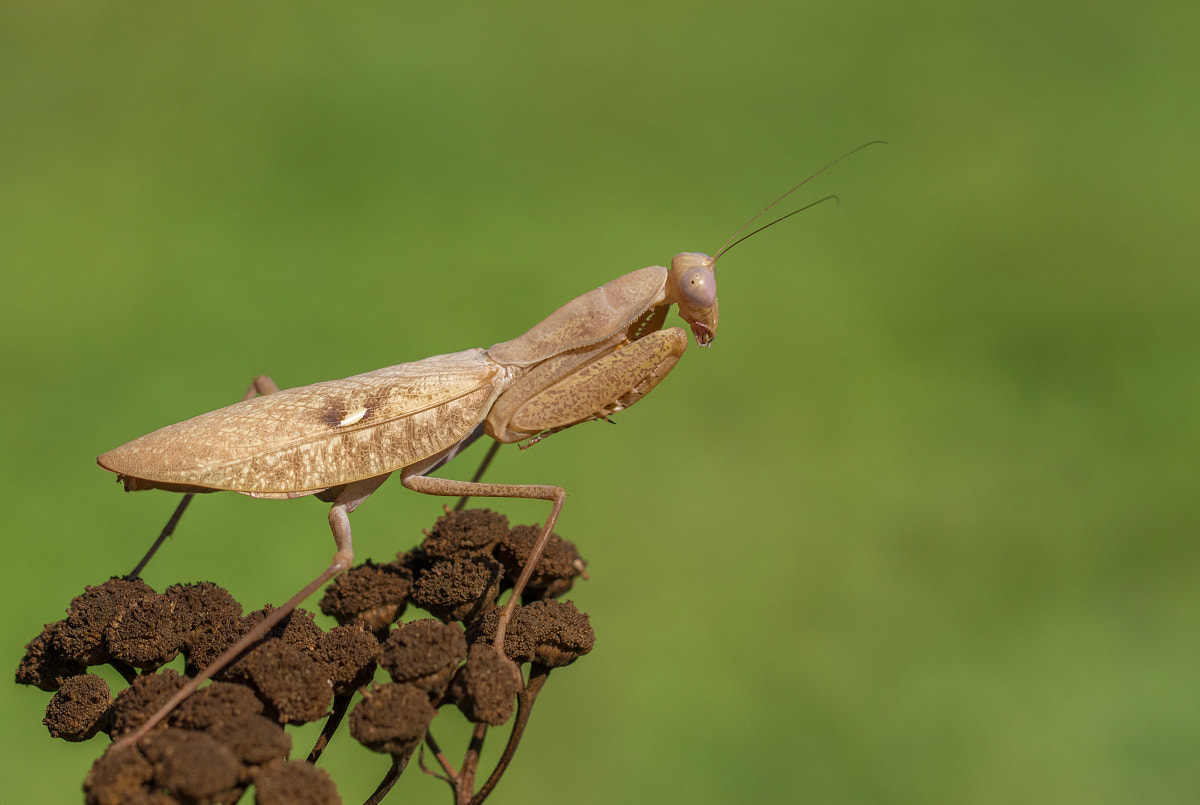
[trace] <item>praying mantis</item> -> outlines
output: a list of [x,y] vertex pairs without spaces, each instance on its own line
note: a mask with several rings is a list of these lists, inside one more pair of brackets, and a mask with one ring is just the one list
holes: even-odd
[[738,238],[753,222],[809,180],[866,145],[858,147],[821,168],[751,218],[712,256],[694,252],[677,253],[669,267],[651,266],[625,274],[566,303],[521,336],[485,349],[471,349],[405,363],[342,379],[281,390],[266,376],[258,377],[243,401],[152,432],[97,457],[101,467],[117,474],[127,491],[155,489],[187,493],[231,491],[258,498],[293,498],[312,495],[332,505],[327,516],[337,550],[327,568],[193,678],[145,723],[113,745],[136,742],[201,684],[251,646],[312,593],[352,565],[354,555],[349,515],[394,473],[407,489],[429,495],[539,499],[552,506],[499,621],[493,646],[502,649],[506,627],[562,510],[566,491],[560,486],[493,483],[436,478],[429,475],[484,434],[501,444],[536,441],[583,422],[608,418],[646,396],[675,366],[687,348],[687,335],[681,326],[664,327],[669,309],[674,306],[699,346],[708,348],[718,331],[718,308],[715,273],[717,260],[744,239],[807,208],[811,203]]

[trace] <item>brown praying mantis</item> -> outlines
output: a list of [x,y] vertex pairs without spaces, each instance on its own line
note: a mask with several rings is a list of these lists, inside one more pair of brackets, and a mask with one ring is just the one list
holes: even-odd
[[521,485],[435,478],[429,475],[485,433],[499,444],[535,441],[588,420],[605,419],[639,401],[670,373],[688,346],[683,328],[663,326],[673,305],[699,345],[706,348],[716,336],[718,316],[715,268],[718,259],[743,240],[832,196],[797,209],[739,238],[749,225],[812,178],[866,145],[835,159],[778,198],[747,222],[712,256],[691,252],[676,254],[669,267],[650,266],[619,277],[567,303],[519,337],[496,345],[431,357],[333,381],[281,390],[266,376],[258,377],[243,401],[160,429],[99,456],[97,462],[120,477],[127,491],[154,489],[191,493],[227,490],[258,498],[293,498],[312,495],[332,505],[327,516],[337,549],[329,567],[188,682],[148,720],[113,746],[136,742],[187,696],[259,639],[311,594],[352,565],[354,553],[348,516],[394,473],[406,488],[429,495],[540,499],[553,505],[498,622],[494,646],[502,649],[506,626],[548,540],[565,501],[565,489],[552,485]]

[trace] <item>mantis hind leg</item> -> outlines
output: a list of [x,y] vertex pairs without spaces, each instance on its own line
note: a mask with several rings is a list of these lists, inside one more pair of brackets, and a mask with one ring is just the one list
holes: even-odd
[[265,637],[272,628],[291,613],[300,603],[342,572],[350,567],[353,561],[352,535],[348,515],[382,484],[389,477],[390,473],[347,484],[335,500],[328,517],[337,550],[329,567],[304,587],[283,605],[271,611],[249,631],[243,635],[214,660],[194,676],[151,716],[132,732],[115,742],[109,750],[136,743],[200,686],[248,649]]
[[401,477],[401,482],[406,488],[425,494],[443,496],[519,498],[545,500],[552,503],[552,508],[526,561],[521,574],[499,618],[493,646],[499,651],[503,648],[506,627],[544,549],[565,501],[565,491],[562,487],[547,485],[525,485],[485,483],[428,477],[414,474]]
[[[483,459],[480,465],[471,480],[472,484],[480,481],[500,448],[501,443],[493,441]],[[464,509],[471,496],[465,493],[460,498],[454,508],[455,511],[460,511]]]

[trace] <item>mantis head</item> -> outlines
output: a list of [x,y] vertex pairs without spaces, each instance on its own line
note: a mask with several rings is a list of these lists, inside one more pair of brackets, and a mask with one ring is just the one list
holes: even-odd
[[707,348],[715,336],[718,323],[718,308],[715,275],[715,259],[702,253],[685,252],[676,255],[672,260],[667,282],[669,301],[677,304],[679,314],[689,325],[699,345]]

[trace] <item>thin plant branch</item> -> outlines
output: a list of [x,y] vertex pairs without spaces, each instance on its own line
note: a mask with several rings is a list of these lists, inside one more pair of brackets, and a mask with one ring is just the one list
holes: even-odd
[[384,777],[375,791],[368,799],[364,801],[364,805],[378,805],[389,792],[403,771],[406,765],[405,758],[398,756],[392,756],[392,763]]
[[418,766],[422,773],[443,781],[449,783],[449,778],[442,774],[430,770],[425,763],[425,746],[424,744],[419,748],[418,757]]
[[531,665],[529,682],[518,695],[516,716],[504,751],[488,779],[470,801],[469,805],[481,805],[497,784],[514,756],[523,734],[538,694],[549,676],[550,668],[535,663]]
[[307,758],[308,762],[316,764],[333,735],[340,725],[349,707],[354,694],[336,694],[333,701],[331,711],[314,745]]
[[487,724],[477,723],[473,729],[470,743],[464,758],[463,767],[457,782],[456,791],[456,805],[466,805],[471,801],[474,789],[474,785],[479,759],[487,732]]

